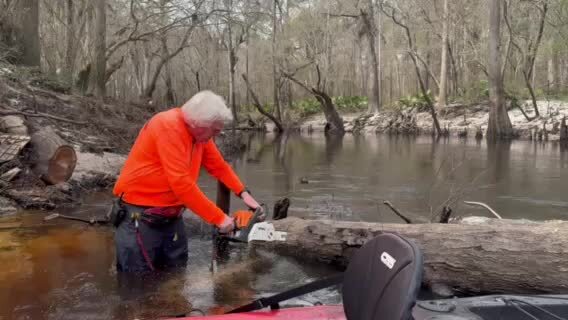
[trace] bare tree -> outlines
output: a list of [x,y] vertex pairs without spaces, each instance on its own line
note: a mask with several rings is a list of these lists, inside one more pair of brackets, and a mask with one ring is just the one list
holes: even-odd
[[75,50],[75,32],[74,34],[75,26],[75,9],[73,0],[66,0],[67,9],[66,42],[66,47],[65,66],[66,64],[65,73],[65,81],[72,85],[73,74],[74,72]]
[[412,34],[408,25],[404,22],[404,18],[400,16],[400,11],[393,7],[385,3],[380,3],[380,7],[383,12],[387,17],[391,18],[394,23],[404,30],[407,42],[409,55],[413,63],[417,79],[419,83],[420,89],[432,116],[434,126],[436,134],[442,135],[442,131],[439,123],[437,117],[436,111],[433,103],[430,98],[421,75],[420,69],[418,64],[418,60]]
[[276,127],[279,132],[284,132],[285,130],[284,126],[283,126],[281,121],[277,119],[263,108],[256,94],[253,90],[251,85],[248,80],[247,76],[244,74],[242,74],[242,77],[246,85],[248,91],[253,100],[254,105],[260,113],[268,118],[274,123]]
[[278,25],[277,10],[279,5],[278,0],[273,0],[272,17],[272,41],[271,39],[272,47],[272,65],[273,87],[273,101],[276,112],[277,119],[282,122],[282,113],[281,109],[279,93],[280,81],[281,81],[279,73],[277,69],[278,63],[279,65],[277,54],[277,41]]
[[445,107],[447,103],[447,96],[448,62],[448,57],[449,27],[449,0],[444,0],[443,24],[442,41],[441,58],[440,81],[438,100],[438,105],[441,107]]
[[[154,72],[150,79],[150,81],[144,91],[143,97],[147,99],[151,99],[154,92],[156,88],[158,80],[162,70],[170,60],[174,58],[178,55],[185,49],[189,46],[189,41],[192,34],[195,29],[200,21],[196,13],[195,12],[188,17],[184,18],[185,21],[189,20],[189,24],[185,26],[185,29],[183,35],[176,48],[172,51],[168,50],[168,54],[161,56]],[[206,0],[198,0],[195,6],[195,10],[198,11]],[[204,22],[208,19],[212,12],[210,12],[205,15]]]
[[[517,42],[517,36],[515,33],[511,24],[508,12],[508,4],[505,0],[504,11],[504,19],[509,32],[510,42],[513,46],[521,55],[521,59],[524,60],[522,71],[524,82],[530,94],[535,112],[535,118],[540,116],[535,93],[532,82],[537,54],[539,49],[544,32],[548,8],[548,0],[540,0],[536,1],[530,0],[530,8],[527,10],[534,10],[539,13],[539,21],[536,35],[532,36],[530,28],[525,32],[528,34],[518,37],[525,40],[526,48],[522,48]],[[527,117],[527,121],[532,119]]]
[[372,88],[369,101],[368,110],[369,113],[375,113],[379,111],[381,105],[380,82],[380,67],[376,45],[378,36],[378,31],[376,26],[373,0],[367,0],[365,9],[361,9],[362,28],[359,35],[366,35],[368,41],[372,65]]
[[106,93],[105,87],[106,88],[106,36],[106,0],[97,0],[95,4],[95,34],[94,47],[95,51],[93,80],[94,79],[95,88],[94,95],[102,99]]
[[39,0],[19,0],[15,2],[16,7],[15,14],[12,18],[12,25],[15,29],[15,36],[17,49],[19,53],[16,58],[15,61],[20,64],[30,66],[40,66],[40,58],[41,54],[40,50],[39,27]]
[[235,75],[237,64],[239,60],[238,53],[241,45],[246,42],[251,28],[257,21],[257,13],[253,13],[248,0],[241,6],[237,6],[233,0],[224,0],[225,8],[222,19],[226,26],[222,35],[223,45],[227,53],[229,73],[229,105],[232,110],[235,124],[238,123],[238,117],[236,99],[236,90]]
[[[166,91],[165,94],[165,100],[168,105],[173,105],[175,102],[175,96],[173,86],[172,74],[170,64],[168,60],[164,66],[164,79]],[[165,26],[169,24],[168,5],[171,0],[160,0],[160,8],[161,24]],[[167,57],[171,54],[168,45],[168,40],[167,33],[160,34],[161,52],[161,57]]]
[[[333,101],[322,86],[321,72],[319,66],[316,64],[317,78],[317,83],[316,87],[309,87],[294,77],[295,72],[284,72],[283,75],[313,95],[318,101],[322,107],[327,123],[325,132],[335,134],[341,135],[345,133],[345,131],[342,117],[338,113]],[[296,72],[302,68],[302,67],[296,69]]]
[[507,138],[513,135],[512,125],[504,103],[504,99],[503,76],[501,70],[501,37],[500,33],[501,15],[501,10],[502,0],[489,0],[489,34],[488,57],[489,88],[490,98],[490,109],[487,133],[487,137],[492,139],[499,138]]

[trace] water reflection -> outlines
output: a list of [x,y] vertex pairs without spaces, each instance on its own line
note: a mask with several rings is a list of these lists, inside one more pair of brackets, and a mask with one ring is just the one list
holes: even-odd
[[[290,288],[300,283],[323,277],[335,271],[327,267],[301,263],[242,245],[234,245],[227,258],[220,263],[216,273],[210,272],[209,265],[211,261],[211,241],[195,236],[189,239],[190,255],[188,266],[181,270],[143,276],[117,273],[114,267],[114,247],[112,230],[105,227],[90,227],[75,223],[59,222],[54,225],[46,226],[41,223],[42,212],[11,219],[0,219],[0,256],[3,266],[0,270],[0,319],[150,319],[189,313],[194,307],[209,314],[220,313],[251,301],[259,296]],[[314,301],[339,301],[334,291],[314,296]],[[7,229],[3,226],[13,226],[16,222],[19,227]]]
[[255,152],[256,162],[249,161],[246,166],[237,164],[236,168],[261,199],[270,204],[282,197],[291,197],[290,213],[298,216],[317,218],[331,217],[351,220],[384,221],[397,222],[397,218],[377,209],[384,200],[389,200],[411,216],[427,220],[445,203],[449,201],[458,215],[485,215],[484,210],[461,205],[463,200],[481,201],[495,207],[503,216],[513,218],[552,219],[565,217],[566,209],[552,204],[565,203],[562,192],[564,171],[567,165],[566,148],[552,143],[513,141],[487,145],[485,140],[401,136],[346,136],[342,139],[317,135],[302,136],[294,135],[277,137],[270,136],[254,136],[251,142],[253,150],[273,150],[271,158],[264,152]]
[[343,136],[335,135],[326,135],[325,138],[325,150],[324,163],[329,166],[330,165],[334,162],[334,159],[337,154],[341,153],[343,145]]

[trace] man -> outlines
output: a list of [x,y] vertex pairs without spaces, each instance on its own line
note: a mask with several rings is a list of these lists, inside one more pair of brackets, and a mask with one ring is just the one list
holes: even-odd
[[258,203],[250,194],[233,170],[226,162],[218,150],[212,138],[220,133],[225,123],[232,121],[232,114],[221,97],[209,91],[203,91],[196,94],[180,108],[175,108],[159,113],[150,119],[141,130],[132,148],[114,188],[113,194],[121,200],[115,201],[114,212],[116,230],[115,239],[118,271],[136,272],[153,270],[157,268],[181,266],[186,265],[188,254],[187,239],[181,214],[185,206],[207,222],[218,227],[221,233],[231,232],[235,227],[235,221],[209,200],[196,184],[201,166],[241,198],[249,208],[256,209],[260,207]]

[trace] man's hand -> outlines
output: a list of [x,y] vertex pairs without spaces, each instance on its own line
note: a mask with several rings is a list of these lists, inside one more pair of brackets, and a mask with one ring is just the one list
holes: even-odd
[[243,201],[249,208],[253,210],[257,210],[257,209],[261,210],[262,214],[259,218],[262,221],[264,221],[266,217],[264,210],[260,204],[252,197],[248,191],[244,191],[243,193],[242,191],[241,197]]
[[225,218],[221,224],[219,226],[218,224],[219,232],[223,234],[227,234],[235,230],[235,224],[234,219],[228,216],[225,216]]

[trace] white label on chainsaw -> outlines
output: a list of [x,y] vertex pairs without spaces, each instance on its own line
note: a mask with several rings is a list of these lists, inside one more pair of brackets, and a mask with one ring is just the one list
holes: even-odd
[[286,241],[287,232],[281,232],[275,231],[274,227],[271,223],[265,222],[256,223],[251,230],[248,236],[248,242],[253,241]]
[[381,262],[386,265],[389,269],[392,269],[394,266],[396,262],[396,261],[389,253],[385,252],[384,251],[381,255]]

